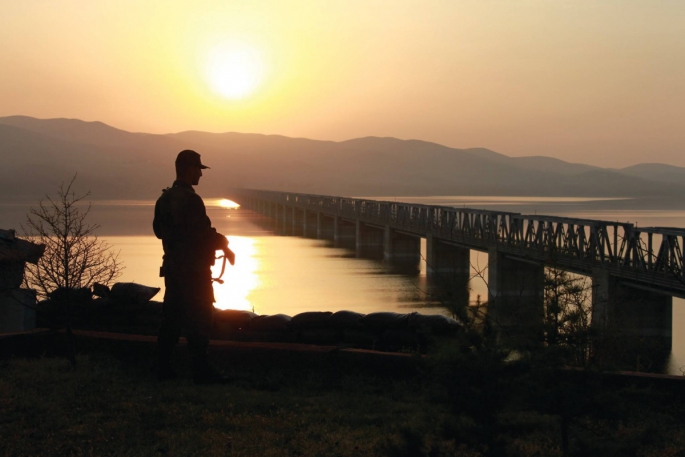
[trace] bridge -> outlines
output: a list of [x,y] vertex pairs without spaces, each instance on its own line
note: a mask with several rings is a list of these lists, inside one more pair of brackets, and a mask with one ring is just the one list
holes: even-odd
[[537,315],[542,308],[545,266],[588,276],[592,279],[593,325],[620,327],[624,332],[642,337],[659,339],[671,349],[672,297],[685,298],[685,277],[682,247],[685,242],[685,228],[638,227],[629,223],[514,213],[343,197],[242,189],[232,192],[232,198],[244,207],[265,215],[281,233],[331,240],[338,246],[355,249],[358,255],[380,253],[387,261],[419,265],[421,238],[426,240],[427,274],[434,276],[447,276],[466,283],[470,274],[470,249],[488,253],[488,305],[501,321],[512,323],[523,316]]

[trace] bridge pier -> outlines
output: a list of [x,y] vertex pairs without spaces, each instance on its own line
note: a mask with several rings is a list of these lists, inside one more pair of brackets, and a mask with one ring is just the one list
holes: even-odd
[[463,279],[464,274],[468,278],[470,274],[470,249],[449,244],[440,240],[429,233],[426,236],[426,252],[427,276],[432,277],[450,279],[457,276]]
[[437,288],[436,296],[449,310],[458,310],[469,305],[470,295],[469,283],[471,274],[470,249],[449,244],[428,233],[426,237],[426,274]]
[[338,216],[334,216],[334,243],[335,247],[342,247],[351,249],[355,249],[356,245],[356,226],[355,222],[344,219]]
[[276,233],[280,233],[283,229],[283,210],[281,205],[274,203],[273,208],[274,221],[273,223],[274,229]]
[[364,224],[358,220],[356,222],[356,253],[357,257],[365,257],[378,258],[382,259],[384,255],[384,229]]
[[270,209],[270,220],[271,218],[270,226],[274,231],[274,232],[278,233],[281,219],[279,216],[280,216],[279,211],[279,206],[276,204],[271,204]]
[[316,238],[318,233],[318,213],[304,210],[303,219],[303,237]]
[[286,205],[282,205],[283,227],[283,235],[287,235],[291,234],[293,226],[293,210]]
[[292,235],[297,236],[302,234],[304,222],[304,212],[296,207],[292,207]]
[[277,206],[271,202],[267,202],[266,212],[262,214],[268,218],[267,224],[268,228],[276,230],[277,228],[277,223],[278,219],[277,214]]
[[335,237],[335,224],[334,217],[327,216],[320,212],[317,212],[317,239],[324,239],[334,241]]
[[493,247],[488,252],[488,313],[502,342],[516,345],[540,341],[544,312],[543,302],[544,296],[544,265],[536,262],[513,258],[505,255]]
[[392,229],[390,226],[385,226],[384,233],[384,259],[393,263],[406,267],[414,267],[419,265],[421,254],[421,238],[417,236],[408,235]]
[[591,325],[600,332],[597,351],[599,357],[623,367],[640,371],[660,366],[664,364],[672,348],[672,296],[628,285],[621,282],[619,278],[612,276],[606,269],[593,269],[592,318]]

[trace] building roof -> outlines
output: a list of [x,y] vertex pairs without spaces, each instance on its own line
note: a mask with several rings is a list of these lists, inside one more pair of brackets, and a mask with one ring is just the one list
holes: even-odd
[[13,262],[17,261],[35,263],[41,258],[45,250],[45,246],[41,244],[37,244],[17,238],[14,230],[6,230],[0,229],[0,262]]

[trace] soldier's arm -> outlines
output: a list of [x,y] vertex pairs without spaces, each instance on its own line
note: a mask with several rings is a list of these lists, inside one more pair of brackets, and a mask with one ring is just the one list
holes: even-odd
[[163,239],[163,231],[162,227],[164,222],[162,221],[163,217],[161,207],[161,197],[155,204],[154,218],[153,221],[153,229],[155,236],[159,239]]
[[224,250],[228,245],[228,241],[225,236],[219,233],[211,226],[211,222],[206,213],[206,209],[202,200],[198,195],[194,195],[190,202],[189,215],[189,225],[195,236],[207,243],[207,245],[215,250]]

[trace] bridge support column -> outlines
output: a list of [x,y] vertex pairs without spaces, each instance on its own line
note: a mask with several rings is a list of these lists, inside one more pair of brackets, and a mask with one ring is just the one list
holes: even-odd
[[305,218],[304,211],[296,207],[292,207],[292,233],[294,236],[303,235],[304,220]]
[[623,284],[619,279],[611,275],[605,269],[595,269],[592,276],[593,288],[592,326],[599,332],[598,339],[597,355],[604,361],[616,364],[620,368],[642,371],[659,369],[663,367],[672,349],[672,296]]
[[269,227],[276,233],[278,232],[280,223],[279,214],[279,205],[275,203],[269,203],[269,216],[270,220],[269,223]]
[[266,218],[266,225],[269,229],[273,228],[274,222],[273,209],[273,205],[270,201],[266,201],[266,210],[264,215]]
[[272,204],[273,212],[273,223],[274,231],[279,234],[282,224],[282,220],[281,207],[278,203],[274,203]]
[[438,297],[444,304],[452,309],[457,309],[468,305],[470,297],[469,281],[471,272],[470,257],[470,249],[444,243],[430,234],[426,235],[426,274],[438,288]]
[[281,230],[282,221],[281,208],[279,204],[275,203],[272,204],[273,212],[273,227],[275,232],[277,233]]
[[334,243],[335,247],[341,247],[354,249],[356,244],[356,227],[354,222],[342,219],[338,216],[334,216]]
[[544,314],[543,302],[544,294],[544,265],[508,257],[495,248],[491,248],[488,252],[488,314],[502,342],[514,346],[532,344],[540,341]]
[[389,225],[384,228],[384,259],[404,267],[418,267],[421,255],[421,237],[409,235],[391,229]]
[[463,276],[464,274],[468,277],[470,273],[470,249],[451,245],[444,242],[430,234],[426,235],[426,253],[427,275],[434,277],[444,277],[449,278],[456,275]]
[[305,237],[316,238],[318,233],[318,214],[310,211],[304,210],[303,225],[303,236]]
[[289,208],[287,205],[283,205],[282,209],[283,221],[283,235],[290,235],[292,231],[293,221],[293,209]]
[[320,211],[317,215],[317,239],[324,239],[334,241],[335,235],[335,218],[326,216],[322,213]]
[[357,257],[369,257],[382,259],[384,254],[384,230],[380,228],[369,226],[357,220],[356,223],[356,253]]

